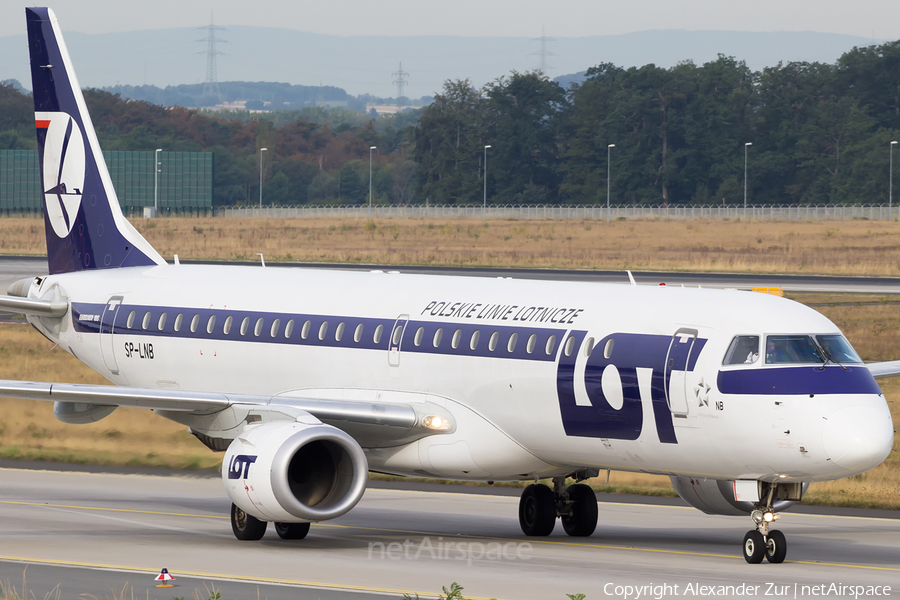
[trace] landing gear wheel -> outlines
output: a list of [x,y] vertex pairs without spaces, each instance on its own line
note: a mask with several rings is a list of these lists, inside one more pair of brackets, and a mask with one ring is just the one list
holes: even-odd
[[769,563],[777,564],[781,563],[786,559],[787,548],[786,539],[783,533],[779,530],[770,530],[766,539],[765,556]]
[[286,540],[295,540],[304,539],[307,535],[310,529],[310,523],[281,523],[275,522],[275,530],[280,538]]
[[261,539],[264,535],[267,527],[267,522],[258,519],[247,513],[232,503],[231,516],[231,521],[233,533],[238,540],[247,541],[253,541]]
[[586,537],[592,535],[596,527],[598,519],[598,506],[595,492],[586,484],[575,484],[568,487],[566,491],[571,501],[570,514],[561,517],[562,524],[567,534],[574,537]]
[[522,532],[529,536],[547,536],[553,531],[557,515],[557,511],[553,493],[548,486],[540,484],[533,484],[526,487],[522,494],[519,505],[519,519]]
[[755,530],[751,530],[745,534],[743,544],[743,554],[747,563],[753,564],[757,564],[761,563],[766,552],[766,545],[762,534]]

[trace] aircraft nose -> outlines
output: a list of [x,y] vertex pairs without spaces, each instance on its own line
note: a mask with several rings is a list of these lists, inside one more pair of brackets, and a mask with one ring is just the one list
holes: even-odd
[[875,467],[883,461],[891,451],[893,442],[893,430],[890,414],[886,407],[882,409],[869,406],[852,406],[839,409],[829,416],[823,431],[825,452],[831,461],[846,469],[866,469]]

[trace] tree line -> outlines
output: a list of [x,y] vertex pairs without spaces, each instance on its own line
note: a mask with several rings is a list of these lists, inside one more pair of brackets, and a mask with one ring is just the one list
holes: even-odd
[[[375,203],[480,203],[486,190],[488,203],[605,203],[608,189],[613,204],[742,203],[746,154],[748,200],[752,203],[887,203],[891,141],[900,140],[900,41],[850,50],[834,63],[790,62],[754,72],[736,58],[723,56],[699,66],[687,61],[668,69],[650,65],[625,69],[605,62],[589,69],[585,80],[566,89],[539,72],[513,73],[477,89],[467,80],[449,81],[426,108],[373,119],[361,111],[314,109],[234,116],[125,100],[107,92],[89,89],[84,93],[103,148],[110,150],[210,151],[216,153],[214,201],[217,205],[255,204],[259,196],[260,152],[263,146],[264,204],[365,203],[369,193],[370,156]],[[35,148],[31,98],[13,85],[0,84],[0,148]]]
[[742,61],[723,56],[700,67],[688,61],[666,70],[652,65],[627,69],[604,63],[589,69],[586,80],[565,90],[539,73],[512,74],[476,90],[465,81],[448,82],[422,114],[416,129],[416,159],[419,166],[420,193],[438,202],[481,202],[484,193],[485,149],[487,145],[487,201],[503,203],[605,203],[609,185],[612,203],[687,204],[742,203],[746,152],[748,201],[752,203],[888,203],[890,142],[900,139],[900,41],[882,45],[851,50],[834,64],[789,62],[753,73]]

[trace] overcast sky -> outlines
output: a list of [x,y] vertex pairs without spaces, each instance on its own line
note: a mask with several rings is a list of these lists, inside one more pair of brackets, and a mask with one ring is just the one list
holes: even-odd
[[[56,0],[51,4],[65,31],[101,33],[207,25],[213,9],[217,25],[256,25],[335,35],[388,35],[539,36],[543,25],[548,36],[569,37],[618,34],[657,29],[769,31],[812,31],[858,35],[878,39],[900,39],[900,1],[896,0],[672,0],[390,0],[206,0],[154,0],[137,3],[125,0]],[[11,0],[0,2],[0,36],[25,34],[23,6]]]

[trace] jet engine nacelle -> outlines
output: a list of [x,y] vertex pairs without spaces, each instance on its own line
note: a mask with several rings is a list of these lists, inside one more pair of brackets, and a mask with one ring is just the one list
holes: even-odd
[[346,433],[330,425],[286,422],[251,425],[230,444],[223,461],[222,475],[227,493],[234,504],[260,520],[288,523],[313,522],[336,518],[346,513],[356,505],[364,493],[368,476],[367,460],[359,444]]
[[[751,513],[755,508],[755,502],[735,499],[735,490],[734,481],[672,476],[670,479],[675,490],[682,499],[692,506],[707,514],[716,515],[745,516]],[[799,501],[809,484],[782,483],[777,485],[773,500],[773,508],[775,512],[780,512],[788,509]]]

